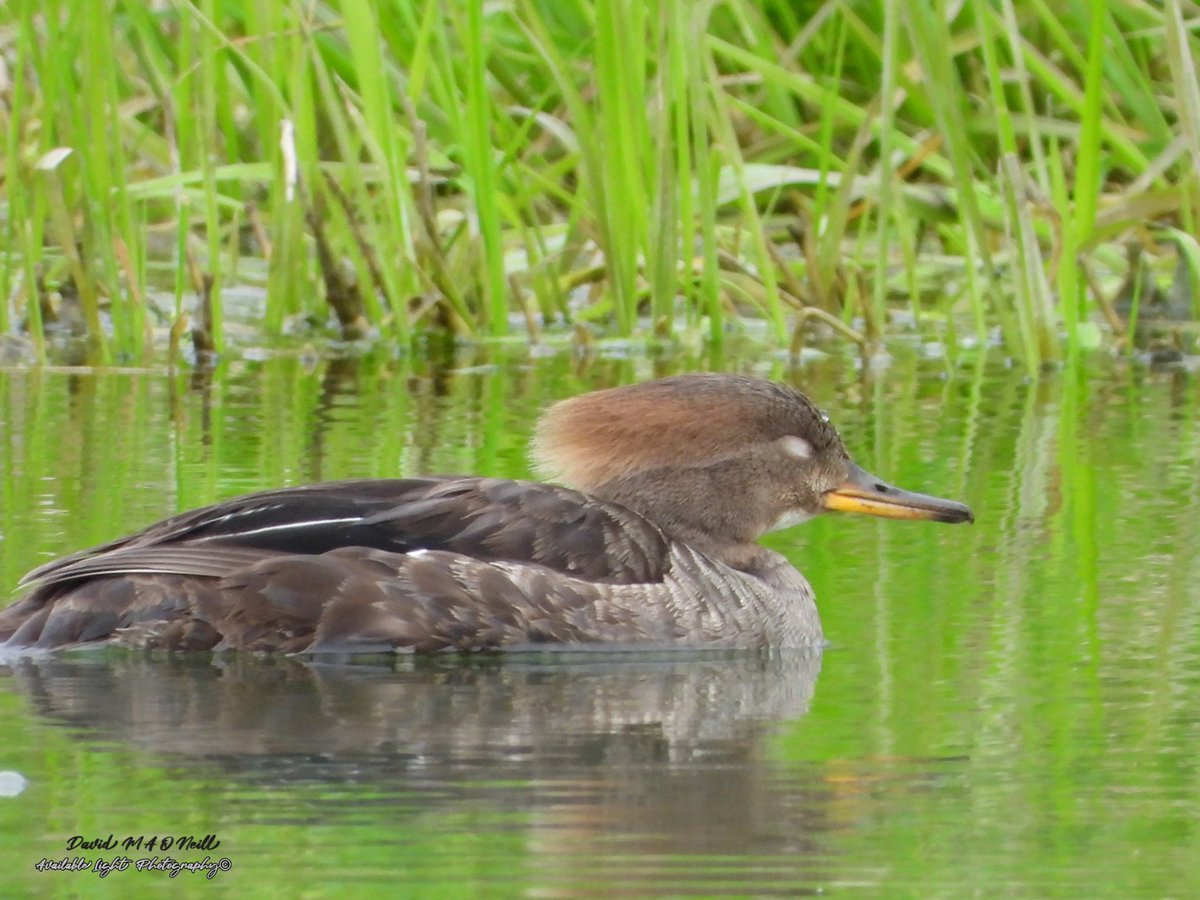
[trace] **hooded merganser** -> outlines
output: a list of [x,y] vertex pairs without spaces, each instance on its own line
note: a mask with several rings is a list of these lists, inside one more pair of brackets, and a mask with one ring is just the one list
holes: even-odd
[[467,650],[560,643],[750,647],[820,645],[823,633],[810,584],[784,557],[755,543],[760,536],[830,510],[953,523],[974,521],[966,505],[890,487],[852,462],[837,431],[809,398],[789,387],[746,375],[690,374],[585,394],[551,406],[538,425],[533,448],[538,470],[571,486],[478,477],[436,477],[332,482],[256,493],[172,517],[125,538],[42,565],[21,580],[32,589],[0,615],[0,647],[56,648],[100,644],[185,650],[236,649],[290,653]]

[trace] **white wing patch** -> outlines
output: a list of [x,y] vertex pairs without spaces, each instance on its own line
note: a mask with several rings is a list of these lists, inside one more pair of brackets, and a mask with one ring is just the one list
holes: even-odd
[[363,521],[361,516],[326,519],[312,519],[298,522],[286,523],[231,533],[192,539],[193,543],[198,543],[210,541],[221,541],[226,542],[235,537],[240,537],[277,532],[342,524],[357,523]]

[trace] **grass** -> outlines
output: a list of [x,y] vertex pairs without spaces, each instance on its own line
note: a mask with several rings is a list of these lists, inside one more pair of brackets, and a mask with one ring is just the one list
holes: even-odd
[[[1153,340],[1193,353],[1197,312],[1196,204],[1200,151],[1197,8],[1189,3],[1016,0],[858,4],[772,0],[548,2],[274,2],[13,0],[0,8],[0,126],[4,131],[0,333],[27,337],[30,358],[46,358],[48,337],[82,334],[90,361],[138,361],[176,347],[190,329],[196,351],[223,353],[240,312],[228,290],[254,286],[266,297],[252,324],[259,341],[293,331],[408,345],[430,332],[537,340],[547,331],[667,341],[695,333],[714,344],[756,319],[771,344],[797,346],[812,325],[863,343],[911,326],[939,335],[950,349],[999,340],[1027,371],[1101,347],[1134,350]],[[1145,327],[1161,311],[1178,322],[1165,335]]]

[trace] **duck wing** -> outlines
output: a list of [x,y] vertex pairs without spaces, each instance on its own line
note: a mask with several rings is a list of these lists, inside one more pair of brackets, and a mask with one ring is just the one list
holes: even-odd
[[130,536],[47,563],[24,576],[22,583],[42,586],[107,575],[157,573],[219,578],[251,563],[277,555],[315,555],[353,546],[404,554],[416,550],[445,551],[484,562],[530,563],[581,579],[618,584],[661,582],[669,566],[669,540],[650,522],[623,507],[596,500],[569,489],[543,483],[470,477],[446,477],[332,482],[263,492],[236,498],[166,519]]
[[128,537],[42,566],[25,577],[32,590],[0,614],[0,641],[18,647],[53,648],[111,641],[131,646],[188,649],[236,648],[287,652],[470,649],[516,644],[570,641],[676,639],[686,632],[662,604],[645,603],[650,594],[670,594],[664,578],[672,565],[671,543],[656,526],[629,510],[554,485],[483,478],[430,478],[339,482],[253,494],[173,517]]

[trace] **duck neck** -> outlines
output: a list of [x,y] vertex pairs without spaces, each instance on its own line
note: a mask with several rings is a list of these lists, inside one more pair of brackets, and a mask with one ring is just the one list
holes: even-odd
[[746,486],[744,477],[739,477],[736,485],[732,483],[732,465],[718,465],[681,471],[667,468],[644,470],[611,480],[593,490],[594,496],[626,507],[646,518],[662,529],[668,536],[734,568],[751,571],[760,565],[766,552],[755,540],[765,529],[753,511],[762,508],[757,488]]

